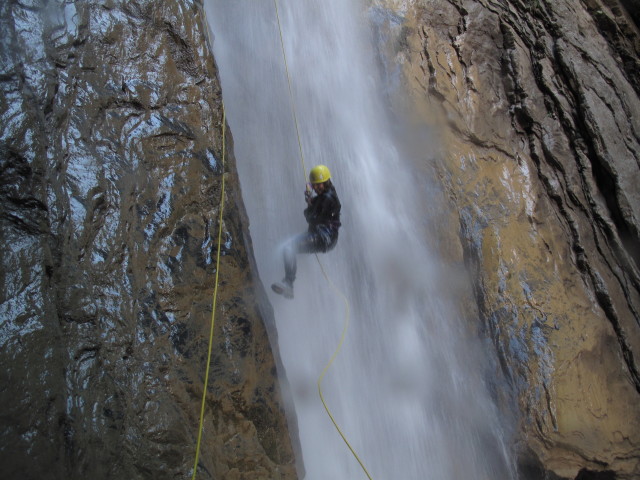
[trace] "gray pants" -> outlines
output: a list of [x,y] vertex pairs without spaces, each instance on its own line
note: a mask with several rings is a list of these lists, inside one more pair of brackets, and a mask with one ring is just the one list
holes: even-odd
[[297,266],[297,262],[296,258],[297,254],[322,253],[329,251],[335,247],[338,237],[338,230],[324,227],[318,227],[313,231],[309,231],[298,235],[289,240],[286,244],[284,248],[285,281],[292,286],[296,278]]

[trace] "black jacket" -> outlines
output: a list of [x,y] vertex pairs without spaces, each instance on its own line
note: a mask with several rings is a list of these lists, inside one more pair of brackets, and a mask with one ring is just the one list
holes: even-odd
[[309,205],[304,211],[304,215],[309,225],[309,231],[317,231],[319,227],[326,227],[332,235],[337,234],[339,226],[341,226],[340,219],[341,204],[338,198],[337,193],[333,185],[323,192],[323,193],[312,198]]

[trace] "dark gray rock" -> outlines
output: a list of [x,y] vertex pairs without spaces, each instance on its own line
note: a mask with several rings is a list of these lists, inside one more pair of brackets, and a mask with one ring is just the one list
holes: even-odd
[[2,30],[0,66],[0,237],[3,247],[0,271],[0,353],[2,425],[0,432],[0,477],[50,479],[87,478],[187,478],[193,466],[209,336],[222,177],[226,178],[226,203],[223,216],[222,255],[210,379],[198,478],[296,478],[294,458],[267,330],[273,316],[260,283],[252,277],[253,259],[228,130],[224,149],[228,157],[223,170],[223,111],[216,67],[209,50],[200,2],[186,0],[148,1],[51,2],[34,0],[3,2],[0,8]]

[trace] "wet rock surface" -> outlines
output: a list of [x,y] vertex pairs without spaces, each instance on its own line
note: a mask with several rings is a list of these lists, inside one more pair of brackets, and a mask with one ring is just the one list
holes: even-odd
[[[209,48],[200,2],[187,0],[74,2],[68,1],[13,0],[1,3],[0,108],[0,239],[3,246],[0,269],[0,362],[1,382],[0,477],[5,478],[46,479],[79,478],[189,478],[193,465],[209,336],[222,176],[226,178],[221,261],[212,360],[198,478],[297,478],[288,428],[268,335],[273,316],[260,283],[252,277],[253,262],[229,133],[223,146],[223,118],[220,87]],[[223,149],[229,158],[223,169]]]
[[420,124],[443,139],[438,152],[421,150],[418,155],[436,170],[459,224],[459,249],[448,247],[450,257],[465,263],[473,275],[480,328],[493,340],[510,391],[498,393],[520,413],[519,438],[520,468],[524,478],[640,479],[640,168],[640,40],[637,2],[599,1],[378,1],[372,11],[382,43],[381,61],[390,82],[399,81],[410,91],[408,98],[392,98],[395,106],[411,112]]

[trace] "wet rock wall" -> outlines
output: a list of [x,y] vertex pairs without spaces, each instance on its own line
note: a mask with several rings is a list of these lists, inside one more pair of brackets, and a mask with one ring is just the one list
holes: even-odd
[[212,360],[198,478],[296,478],[292,446],[276,373],[278,361],[271,349],[267,332],[273,318],[260,283],[253,277],[248,222],[242,206],[230,132],[224,144],[222,100],[216,68],[209,49],[201,2],[188,0],[78,1],[11,0],[0,3],[0,241],[3,246],[0,269],[0,477],[9,479],[138,478],[189,478],[193,465],[209,335],[222,178],[226,179],[221,262]]
[[392,98],[396,109],[412,114],[416,127],[442,140],[436,150],[426,145],[416,156],[438,176],[454,212],[451,223],[457,226],[458,249],[451,247],[453,235],[443,232],[451,259],[465,264],[473,278],[477,311],[475,318],[481,334],[492,339],[506,383],[496,385],[498,400],[519,413],[517,450],[523,479],[640,479],[640,165],[640,40],[637,2],[608,0],[395,1],[375,2],[378,35],[383,41],[381,60],[390,82],[400,78],[409,98]]

